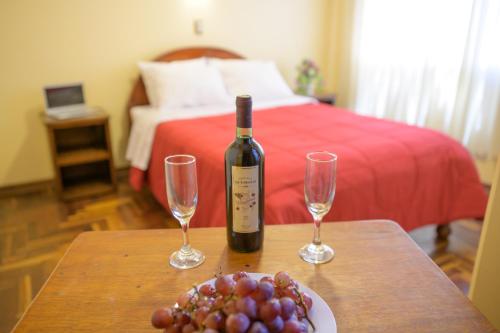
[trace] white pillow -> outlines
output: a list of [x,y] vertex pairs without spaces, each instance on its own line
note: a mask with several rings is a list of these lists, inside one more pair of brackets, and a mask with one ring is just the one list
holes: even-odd
[[227,103],[230,98],[225,89],[223,81],[219,72],[212,66],[208,66],[206,58],[199,58],[191,60],[166,62],[140,62],[139,67],[143,79],[150,104],[155,107],[184,107],[205,105],[222,104]]
[[210,58],[209,62],[215,66],[220,70],[225,85],[228,92],[233,98],[238,95],[245,94],[251,95],[254,100],[258,101],[271,100],[286,97],[293,96],[293,92],[287,84],[279,72],[274,62],[268,61],[230,59],[224,60],[220,59]]

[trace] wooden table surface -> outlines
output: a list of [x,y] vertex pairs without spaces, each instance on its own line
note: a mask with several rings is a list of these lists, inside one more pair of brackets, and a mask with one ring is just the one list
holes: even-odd
[[181,245],[181,231],[177,229],[132,231],[89,232],[81,234],[73,243],[48,281],[16,327],[13,332],[161,332],[150,327],[150,316],[157,307],[174,304],[179,293],[188,289],[195,283],[210,279],[221,266],[225,274],[241,270],[272,273],[285,270],[302,283],[314,289],[332,308],[340,332],[496,332],[472,304],[416,245],[397,224],[387,221],[363,221],[359,222],[326,223],[322,225],[322,239],[336,250],[336,256],[331,263],[316,266],[303,262],[297,255],[298,249],[312,238],[313,224],[300,224],[281,226],[266,226],[264,250],[251,254],[240,254],[227,250],[225,228],[203,228],[190,230],[191,243],[206,254],[206,262],[197,269],[178,271],[168,265],[168,256]]

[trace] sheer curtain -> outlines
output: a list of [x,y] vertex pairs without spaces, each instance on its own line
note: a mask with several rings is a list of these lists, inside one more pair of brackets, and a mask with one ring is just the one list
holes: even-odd
[[362,114],[387,118],[443,131],[460,141],[479,159],[495,159],[500,151],[500,0],[357,0],[354,9],[353,43],[350,62],[350,107]]

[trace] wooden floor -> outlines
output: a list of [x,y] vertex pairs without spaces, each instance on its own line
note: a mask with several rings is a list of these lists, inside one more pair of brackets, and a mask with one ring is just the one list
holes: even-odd
[[[54,194],[45,192],[11,196],[0,198],[0,297],[2,301],[0,307],[0,333],[7,333],[19,318],[31,300],[41,287],[72,240],[82,231],[160,228],[178,228],[177,222],[169,217],[148,191],[134,192],[128,185],[125,176],[119,182],[118,193],[97,198],[82,200],[71,203],[61,203]],[[413,231],[410,235],[435,261],[465,294],[468,290],[481,228],[481,222],[464,220],[452,223],[452,234],[447,242],[435,241],[435,226],[426,227]]]

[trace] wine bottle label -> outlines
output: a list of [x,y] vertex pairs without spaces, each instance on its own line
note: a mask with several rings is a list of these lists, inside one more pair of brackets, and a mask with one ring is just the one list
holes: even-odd
[[232,200],[233,222],[233,231],[240,233],[251,233],[259,231],[259,166],[242,167],[238,166],[232,166]]

